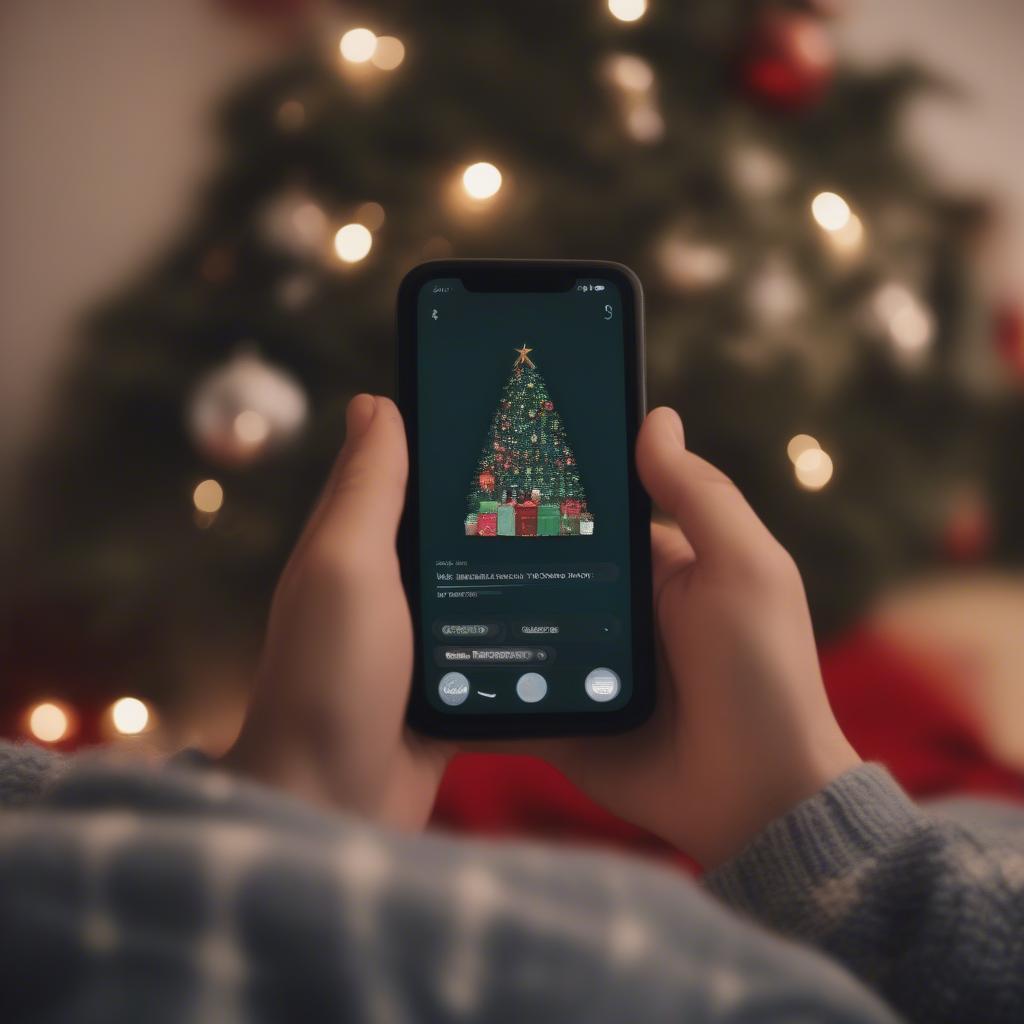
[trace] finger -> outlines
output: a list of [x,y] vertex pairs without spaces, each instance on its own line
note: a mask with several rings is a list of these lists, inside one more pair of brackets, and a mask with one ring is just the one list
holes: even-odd
[[691,567],[696,557],[693,548],[676,525],[654,522],[651,527],[653,590],[655,602],[668,580]]
[[775,541],[730,479],[705,460],[686,450],[681,420],[672,408],[661,407],[652,411],[643,423],[637,442],[637,464],[640,477],[651,498],[676,521],[701,561],[734,562],[758,555],[767,543],[775,546]]
[[335,545],[352,544],[371,551],[394,547],[394,540],[404,503],[408,468],[406,437],[400,412],[391,400],[381,396],[358,395],[350,402],[347,412],[347,432],[345,445],[334,467],[311,526],[316,543]]

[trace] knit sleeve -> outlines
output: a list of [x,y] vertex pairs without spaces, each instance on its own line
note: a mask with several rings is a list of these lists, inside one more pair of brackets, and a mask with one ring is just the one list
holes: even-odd
[[1024,1019],[1024,833],[1022,814],[1007,809],[996,828],[980,814],[976,824],[923,810],[912,802],[880,765],[864,765],[847,773],[765,829],[740,855],[705,878],[706,887],[726,903],[779,932],[816,946],[843,963],[912,1020],[934,1022],[974,1020],[1017,1021]]
[[31,744],[0,741],[0,808],[14,808],[27,806],[35,802],[47,787],[60,773],[64,759],[59,755]]

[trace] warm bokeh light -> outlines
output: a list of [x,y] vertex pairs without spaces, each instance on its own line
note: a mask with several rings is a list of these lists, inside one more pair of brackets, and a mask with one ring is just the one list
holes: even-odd
[[382,205],[376,202],[370,201],[361,204],[356,210],[354,216],[355,222],[362,224],[371,231],[376,231],[382,226],[386,218],[385,211]]
[[831,457],[822,449],[816,447],[805,449],[794,462],[794,469],[797,481],[805,489],[815,491],[824,487],[831,480],[833,473],[833,463]]
[[934,322],[931,313],[908,287],[897,282],[891,282],[880,287],[874,295],[873,306],[876,315],[889,334],[895,346],[903,352],[911,356],[918,355],[931,343],[934,332]]
[[619,20],[627,22],[636,21],[645,14],[647,7],[647,0],[608,0],[608,8],[611,14]]
[[376,39],[376,45],[371,58],[373,65],[382,70],[390,71],[395,69],[403,62],[405,54],[405,48],[401,40],[392,36],[382,36]]
[[811,450],[820,449],[818,441],[812,436],[808,434],[799,434],[791,438],[787,445],[787,454],[792,463],[795,465],[802,454],[807,451]]
[[70,727],[70,721],[67,712],[59,705],[53,702],[48,701],[37,704],[30,712],[28,719],[29,729],[32,735],[40,741],[51,743],[58,742],[66,736]]
[[292,213],[292,227],[298,240],[302,243],[310,246],[322,242],[326,231],[327,223],[326,215],[320,206],[310,200],[299,204]]
[[269,438],[270,426],[265,416],[253,410],[245,410],[237,415],[233,422],[233,430],[236,438],[245,445],[253,447],[261,445]]
[[353,63],[364,63],[371,60],[375,54],[378,44],[378,39],[372,31],[366,28],[355,28],[348,31],[342,36],[339,46],[341,54],[345,59]]
[[853,254],[861,249],[864,237],[864,228],[861,219],[855,214],[851,213],[844,226],[838,229],[829,232],[828,238],[836,250],[844,254]]
[[144,731],[149,723],[150,715],[149,709],[145,702],[135,697],[122,697],[113,703],[110,710],[111,718],[116,731],[124,735],[135,735]]
[[833,192],[822,192],[815,196],[811,205],[812,215],[820,227],[829,232],[835,232],[844,229],[848,223],[852,215],[849,205],[842,197]]
[[193,493],[193,503],[198,512],[209,514],[213,514],[219,511],[223,504],[224,494],[222,486],[215,479],[206,479],[198,484]]
[[654,80],[654,73],[649,63],[639,57],[628,54],[617,54],[610,58],[607,66],[609,76],[614,83],[623,90],[630,92],[645,92],[653,86]]
[[627,127],[631,136],[638,141],[644,143],[655,142],[664,135],[664,122],[662,116],[654,106],[644,105],[635,108],[628,113],[626,119]]
[[337,255],[343,262],[350,263],[358,262],[365,258],[370,251],[373,241],[370,230],[364,225],[359,223],[351,223],[342,227],[335,235],[334,244]]
[[496,166],[487,162],[478,162],[466,167],[462,177],[463,186],[468,195],[477,200],[484,200],[492,197],[500,190],[502,183],[502,174]]

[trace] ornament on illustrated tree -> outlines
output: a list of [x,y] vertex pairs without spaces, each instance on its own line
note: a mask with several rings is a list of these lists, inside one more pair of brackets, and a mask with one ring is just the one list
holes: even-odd
[[307,420],[308,404],[305,392],[295,378],[282,369],[267,363],[254,351],[242,351],[199,381],[188,402],[186,416],[189,432],[199,452],[210,462],[233,467],[250,464],[266,454],[285,446],[300,434]]
[[774,108],[797,111],[811,107],[818,103],[830,85],[834,74],[836,59],[835,47],[828,30],[820,17],[812,13],[782,9],[765,13],[759,20],[743,53],[740,70],[742,85],[757,103]]
[[[568,472],[566,468],[576,460],[566,442],[562,423],[548,394],[546,382],[529,356],[531,349],[524,346],[516,350],[518,357],[505,384],[477,465],[472,489],[468,497],[468,513],[477,515],[475,536],[511,537],[558,536],[562,534],[559,501],[575,500],[579,508],[586,501],[578,471]],[[542,429],[536,429],[530,422],[538,416],[534,402],[545,411]],[[493,532],[487,515],[495,515]],[[503,500],[500,506],[493,498],[500,494]],[[499,451],[503,457],[497,460],[492,453]],[[525,398],[532,391],[528,409]]]

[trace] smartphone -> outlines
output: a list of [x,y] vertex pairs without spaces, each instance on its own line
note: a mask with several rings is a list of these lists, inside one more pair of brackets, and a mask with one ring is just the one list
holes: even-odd
[[634,443],[645,412],[643,306],[640,282],[627,267],[607,262],[454,260],[422,263],[404,277],[398,295],[398,398],[409,440],[410,476],[400,539],[402,569],[415,631],[415,665],[408,715],[411,726],[430,735],[479,739],[616,732],[634,727],[652,712],[654,697],[649,499],[637,480]]

